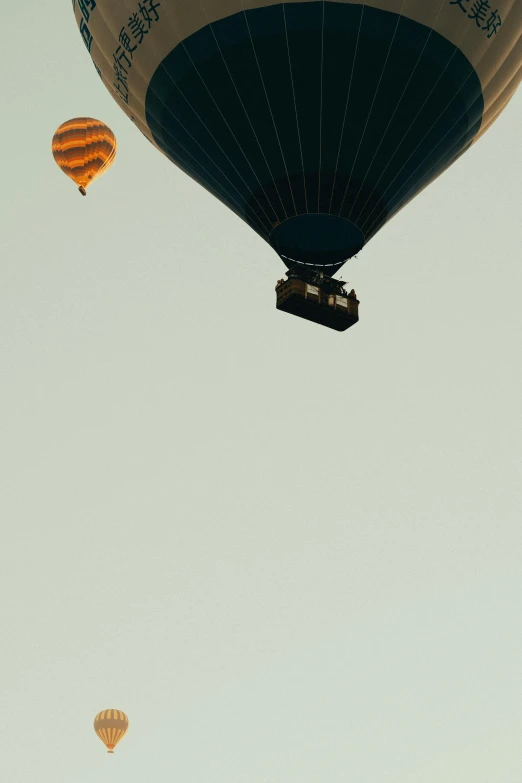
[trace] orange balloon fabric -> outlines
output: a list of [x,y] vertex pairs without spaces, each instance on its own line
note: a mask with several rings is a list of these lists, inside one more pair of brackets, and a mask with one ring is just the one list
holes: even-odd
[[82,195],[86,195],[86,188],[112,165],[116,156],[117,144],[114,134],[105,124],[95,119],[84,117],[69,120],[61,125],[54,134],[52,145],[52,150],[55,161],[62,171],[77,184]]
[[126,733],[129,725],[128,717],[121,710],[109,709],[101,712],[94,718],[94,728],[97,735],[107,747],[109,753],[114,753],[114,748]]

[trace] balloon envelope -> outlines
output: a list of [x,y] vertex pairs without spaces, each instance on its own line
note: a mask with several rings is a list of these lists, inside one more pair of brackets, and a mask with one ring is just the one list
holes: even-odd
[[102,175],[113,163],[116,155],[117,147],[116,139],[109,127],[94,118],[80,117],[65,122],[58,128],[53,137],[52,144],[52,150],[55,161],[62,171],[77,184],[84,195],[86,189],[94,180]]
[[114,748],[127,732],[129,723],[128,717],[121,710],[108,709],[97,714],[94,720],[94,728],[96,733],[105,745],[110,753],[114,752]]
[[[139,129],[167,157],[239,215],[277,251],[288,266],[301,264],[333,274],[347,258],[355,254],[410,200],[465,152],[500,114],[520,82],[522,57],[522,1],[514,0],[338,0],[128,0],[72,0],[82,38],[106,87]],[[477,166],[495,165],[476,153]]]

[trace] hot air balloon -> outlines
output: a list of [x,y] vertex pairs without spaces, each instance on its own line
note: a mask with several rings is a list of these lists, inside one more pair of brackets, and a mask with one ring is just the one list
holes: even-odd
[[55,132],[52,142],[52,150],[55,161],[62,171],[78,185],[80,193],[85,196],[87,187],[111,167],[114,161],[117,149],[116,139],[112,131],[103,123],[92,118],[80,117],[65,122]]
[[128,717],[121,710],[108,709],[97,714],[94,720],[94,728],[97,735],[107,747],[109,753],[114,753],[114,748],[127,732],[129,723]]
[[522,1],[514,0],[234,0],[72,0],[83,41],[104,84],[142,133],[169,159],[229,207],[271,245],[289,269],[285,295],[278,282],[278,301],[289,310],[325,323],[332,316],[355,322],[358,303],[355,296],[350,307],[344,289],[331,279],[396,213],[463,154],[490,126],[509,102],[522,76]]

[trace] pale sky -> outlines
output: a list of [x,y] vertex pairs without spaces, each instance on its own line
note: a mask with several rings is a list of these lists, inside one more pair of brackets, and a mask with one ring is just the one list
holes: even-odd
[[[522,223],[520,219],[522,93],[518,94],[488,134],[449,171],[396,217],[342,272],[361,298],[360,323],[343,335],[276,311],[274,285],[285,269],[268,245],[146,142],[103,88],[77,32],[70,2],[10,2],[3,13],[2,246],[0,274],[1,450],[0,779],[12,783],[452,783],[520,783],[522,777],[521,460]],[[113,169],[82,198],[53,162],[50,139],[59,123],[81,114],[107,121],[119,139],[119,154]],[[122,708],[130,717],[130,730],[111,758],[93,732],[92,721],[99,709]]]

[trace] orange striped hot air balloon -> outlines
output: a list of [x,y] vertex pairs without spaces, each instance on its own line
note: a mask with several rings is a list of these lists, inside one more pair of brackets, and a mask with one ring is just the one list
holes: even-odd
[[114,748],[127,732],[129,721],[125,713],[119,710],[112,709],[108,709],[97,714],[94,720],[94,728],[97,735],[107,747],[108,753],[114,753]]
[[62,171],[77,184],[82,195],[86,195],[86,188],[112,165],[116,156],[117,146],[116,138],[110,128],[98,120],[86,117],[80,117],[65,122],[55,132],[52,143],[52,150],[55,161]]

